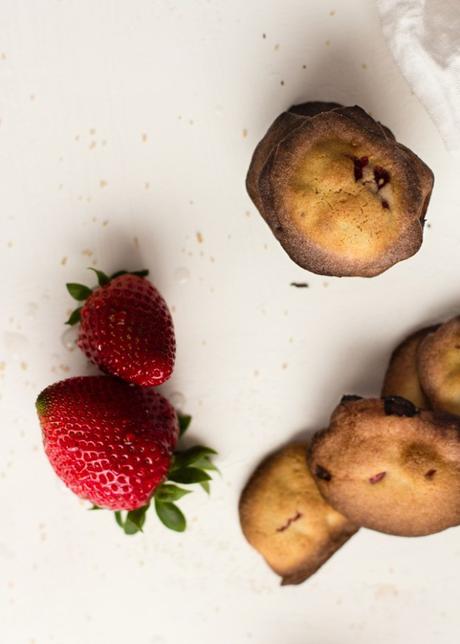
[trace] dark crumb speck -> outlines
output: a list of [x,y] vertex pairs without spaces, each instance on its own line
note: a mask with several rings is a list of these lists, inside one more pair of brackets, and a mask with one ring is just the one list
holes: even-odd
[[344,404],[348,402],[359,401],[357,400],[362,400],[362,397],[358,395],[357,395],[345,394],[347,395],[343,395],[341,399],[340,404]]
[[310,285],[306,282],[291,282],[290,285],[297,288],[308,288],[309,286]]
[[325,481],[329,481],[333,478],[331,474],[327,469],[320,465],[317,465],[315,469],[315,473],[316,477],[320,479]]
[[263,40],[264,39],[266,39],[266,35],[264,32],[262,35]]
[[402,397],[396,396],[389,396],[384,398],[384,410],[386,415],[391,415],[411,417],[415,416],[418,412],[417,407],[413,403],[406,399]]
[[284,86],[285,83],[284,80],[281,80],[280,82],[281,86]]

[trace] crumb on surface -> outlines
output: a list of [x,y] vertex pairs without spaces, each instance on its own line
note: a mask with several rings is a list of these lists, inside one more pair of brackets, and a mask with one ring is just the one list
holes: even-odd
[[90,257],[94,254],[92,250],[88,248],[81,250],[81,254],[84,256]]
[[280,44],[278,43],[274,45],[274,51],[278,51],[280,48]]
[[245,128],[243,128],[242,132],[242,136],[243,138],[247,138],[248,134],[248,130]]
[[367,69],[367,65],[366,63],[362,63],[361,67],[363,67],[361,68],[365,70]]
[[141,140],[144,144],[145,143],[148,141],[148,134],[145,132],[144,131],[141,135]]
[[97,142],[94,140],[90,142],[89,146],[88,146],[90,150],[96,149],[94,148],[97,146]]
[[197,231],[196,234],[196,238],[198,243],[203,243],[203,236],[201,232],[199,231]]
[[62,257],[62,258],[60,262],[61,265],[64,266],[67,264],[68,258],[69,257],[66,256]]
[[100,180],[99,184],[100,188],[104,188],[107,187],[108,183],[106,180]]
[[329,15],[332,16],[330,17],[335,16],[336,12],[335,10],[331,10],[329,13]]
[[148,182],[144,182],[144,189],[147,190],[150,188],[150,182],[146,181]]

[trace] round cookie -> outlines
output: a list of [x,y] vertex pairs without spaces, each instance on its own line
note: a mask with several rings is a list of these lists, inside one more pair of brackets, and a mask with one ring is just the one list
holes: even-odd
[[386,372],[382,389],[382,397],[391,396],[399,396],[405,398],[413,403],[416,407],[425,409],[430,408],[430,404],[421,387],[418,371],[417,362],[417,355],[419,347],[423,339],[429,334],[434,332],[439,326],[433,326],[418,330],[405,339],[393,352]]
[[433,408],[455,414],[460,416],[460,317],[455,317],[438,328],[435,333],[428,335],[421,344],[418,353],[418,369],[421,385]]
[[343,107],[333,103],[314,102],[296,106],[278,117],[256,149],[248,173],[246,185],[251,198],[281,244],[293,260],[301,266],[315,273],[339,276],[374,276],[415,253],[421,245],[424,218],[433,186],[433,173],[412,151],[397,142],[392,133],[357,106]]
[[310,467],[322,494],[331,505],[358,525],[391,534],[409,536],[427,535],[460,524],[460,418],[443,413],[417,410],[411,402],[399,397],[390,397],[383,399],[360,399],[345,396],[332,415],[330,426],[315,436],[311,445]]
[[308,468],[306,458],[306,444],[298,444],[285,447],[265,459],[251,477],[242,493],[239,506],[240,521],[244,535],[252,546],[259,551],[273,570],[282,577],[282,585],[299,584],[315,572],[342,545],[356,532],[357,528],[327,504],[321,495]]

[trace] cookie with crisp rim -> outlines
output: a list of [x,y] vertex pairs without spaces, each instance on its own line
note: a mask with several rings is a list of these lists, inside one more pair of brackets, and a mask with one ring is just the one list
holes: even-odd
[[421,246],[424,220],[434,181],[432,171],[412,151],[397,142],[390,130],[376,121],[359,106],[343,107],[335,103],[313,102],[295,106],[277,118],[255,150],[247,176],[247,189],[256,206],[285,250],[296,263],[312,272],[325,275],[370,277],[381,273],[396,263],[413,255]]
[[316,435],[313,440],[310,453],[310,466],[322,495],[334,508],[358,525],[391,534],[409,536],[427,535],[460,524],[460,418],[447,414],[417,409],[410,401],[397,397],[381,399],[358,399],[354,397],[345,397],[333,413],[329,427]]
[[307,449],[306,444],[295,444],[282,448],[264,460],[255,471],[244,488],[239,505],[241,527],[247,540],[265,559],[268,564],[282,579],[282,585],[299,584],[319,569],[357,530],[356,526],[329,506],[320,493],[308,468],[306,459]]

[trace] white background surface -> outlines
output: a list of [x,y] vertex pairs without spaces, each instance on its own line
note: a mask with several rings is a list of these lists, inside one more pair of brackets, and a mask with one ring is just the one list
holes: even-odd
[[[391,348],[410,330],[454,313],[458,308],[459,168],[448,155],[434,126],[401,77],[384,45],[374,4],[369,0],[294,1],[41,0],[0,0],[0,188],[2,305],[0,309],[1,413],[0,639],[3,644],[87,644],[136,642],[140,644],[361,644],[454,643],[459,633],[458,588],[460,553],[458,529],[411,541],[362,530],[318,574],[301,586],[284,588],[240,535],[236,505],[241,488],[258,460],[300,431],[321,429],[342,392],[377,393]],[[89,279],[85,266],[94,264],[106,270],[147,268],[173,309],[179,346],[176,373],[164,390],[185,396],[184,409],[194,416],[190,435],[219,449],[223,478],[215,483],[210,500],[200,491],[181,502],[191,524],[184,536],[170,533],[150,517],[144,534],[129,539],[120,532],[109,513],[89,513],[54,475],[43,453],[33,402],[40,389],[58,379],[91,371],[78,351],[68,352],[61,340],[64,319],[72,304],[63,283]],[[276,115],[290,105],[306,98],[359,103],[393,129],[402,142],[414,148],[437,174],[424,245],[416,257],[371,280],[325,278],[307,274],[289,260],[249,201],[243,184],[252,149]],[[289,287],[293,280],[309,282],[308,290]]]

